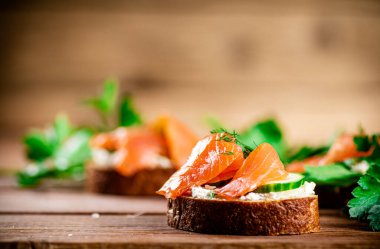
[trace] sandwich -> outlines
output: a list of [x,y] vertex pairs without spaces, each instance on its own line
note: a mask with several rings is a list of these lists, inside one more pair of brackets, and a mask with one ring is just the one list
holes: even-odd
[[173,117],[165,115],[158,118],[150,124],[130,127],[120,127],[110,132],[96,134],[90,141],[90,145],[92,152],[92,159],[86,167],[86,187],[88,191],[98,193],[121,195],[154,195],[156,190],[186,161],[187,157],[197,140],[197,136],[193,134],[191,130],[179,121]]
[[304,181],[304,177],[299,174],[287,172],[276,151],[269,143],[262,143],[254,149],[242,143],[235,132],[229,132],[224,129],[217,129],[196,144],[185,164],[170,177],[157,193],[166,197],[168,201],[167,220],[169,226],[178,229],[195,232],[213,234],[260,235],[300,234],[318,232],[320,228],[319,223],[318,196],[314,194],[315,183]]
[[346,206],[349,200],[353,198],[352,192],[357,185],[359,178],[365,174],[373,161],[379,160],[379,145],[380,139],[375,135],[371,137],[362,133],[354,135],[346,133],[338,136],[328,149],[309,156],[301,160],[295,160],[286,166],[286,170],[290,172],[299,173],[303,174],[309,180],[313,181],[317,184],[316,191],[320,198],[320,206],[323,208],[341,208]]

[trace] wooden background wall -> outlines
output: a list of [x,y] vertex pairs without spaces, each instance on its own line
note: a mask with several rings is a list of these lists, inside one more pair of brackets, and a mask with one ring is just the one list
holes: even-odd
[[356,0],[245,1],[241,0],[229,1],[163,1],[101,1],[63,1],[10,1],[1,3],[0,22],[0,166],[23,166],[19,137],[31,126],[42,126],[51,120],[58,111],[65,111],[70,114],[75,122],[94,122],[96,117],[83,108],[77,108],[81,98],[95,94],[103,80],[109,76],[119,77],[124,89],[133,92],[138,106],[148,120],[165,109],[188,123],[201,134],[207,130],[201,121],[204,114],[212,114],[219,117],[226,123],[237,128],[246,125],[251,121],[273,113],[282,121],[290,141],[296,142],[309,141],[313,143],[326,141],[331,134],[339,128],[346,128],[354,132],[360,122],[369,132],[380,131],[380,1]]

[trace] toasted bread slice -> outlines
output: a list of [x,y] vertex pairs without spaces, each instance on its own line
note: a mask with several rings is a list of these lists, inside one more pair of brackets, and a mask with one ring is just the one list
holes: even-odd
[[168,225],[174,228],[189,231],[202,233],[217,234],[252,235],[271,235],[294,234],[300,234],[316,232],[320,231],[319,221],[318,198],[315,194],[309,197],[299,198],[294,198],[283,200],[261,201],[241,201],[239,200],[229,201],[218,199],[198,199],[190,197],[179,197],[175,199],[168,199],[168,210],[167,214],[168,220]]
[[86,189],[91,192],[98,193],[120,195],[155,195],[155,193],[175,171],[175,169],[169,168],[170,169],[159,168],[139,170],[136,174],[127,177],[120,174],[113,169],[101,169],[88,165],[86,168]]

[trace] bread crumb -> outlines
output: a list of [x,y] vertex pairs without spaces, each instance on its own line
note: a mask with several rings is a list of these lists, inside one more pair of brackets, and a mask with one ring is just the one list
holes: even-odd
[[66,235],[69,237],[70,237],[74,234],[69,233],[71,234]]
[[100,214],[98,213],[92,213],[91,216],[93,219],[98,219],[100,216]]

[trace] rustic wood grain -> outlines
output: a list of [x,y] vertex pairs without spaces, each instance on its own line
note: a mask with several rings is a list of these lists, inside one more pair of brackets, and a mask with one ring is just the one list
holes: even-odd
[[161,213],[161,214],[166,212],[166,202],[164,198],[156,197],[146,198],[148,197],[122,197],[106,195],[100,195],[81,192],[65,191],[67,192],[59,191],[12,190],[9,189],[5,190],[0,190],[0,213],[85,213],[122,213],[126,214],[131,213]]
[[166,217],[162,215],[145,215],[141,216],[127,215],[101,215],[97,220],[88,215],[0,215],[0,244],[2,248],[12,248],[25,246],[25,248],[120,248],[250,248],[377,248],[380,244],[380,238],[378,233],[367,231],[365,226],[340,216],[337,212],[321,211],[321,232],[307,235],[267,237],[263,236],[231,236],[198,234],[181,231],[169,228],[166,224]]
[[[346,218],[337,210],[320,210],[321,232],[307,235],[270,237],[260,236],[230,236],[199,234],[172,229],[166,225],[166,203],[164,199],[118,197],[86,194],[82,192],[74,192],[72,188],[65,191],[58,189],[23,190],[15,187],[14,181],[7,178],[0,178],[0,248],[25,248],[29,249],[64,248],[204,248],[333,248],[377,248],[380,244],[380,234],[369,231],[367,225]],[[99,217],[93,216],[94,212],[99,213]]]
[[83,186],[83,182],[63,181],[59,181],[55,180],[50,182],[44,182],[40,187],[29,189],[25,189],[18,187],[15,177],[0,177],[0,213],[17,214],[73,214],[77,214],[81,213],[86,214],[98,213],[107,214],[161,214],[166,213],[166,200],[158,196],[154,197],[142,197],[120,196],[96,194],[85,192]]
[[97,119],[94,114],[78,107],[80,99],[93,94],[102,80],[110,75],[121,79],[123,89],[135,93],[137,105],[147,119],[167,110],[179,117],[202,135],[208,130],[201,121],[204,114],[216,114],[229,126],[237,129],[264,115],[275,113],[283,123],[291,142],[325,142],[333,132],[340,128],[346,128],[354,132],[360,122],[370,132],[378,131],[380,121],[377,108],[380,104],[380,1],[323,0],[263,1],[115,1],[111,2],[80,0],[76,1],[38,1],[19,3],[11,1],[1,6],[0,23],[0,72],[2,79],[0,86],[0,141],[0,167],[21,166],[23,162],[14,151],[22,153],[21,147],[15,142],[9,143],[4,140],[16,141],[29,126],[42,126],[52,119],[57,112],[65,110],[79,123],[95,123]]

